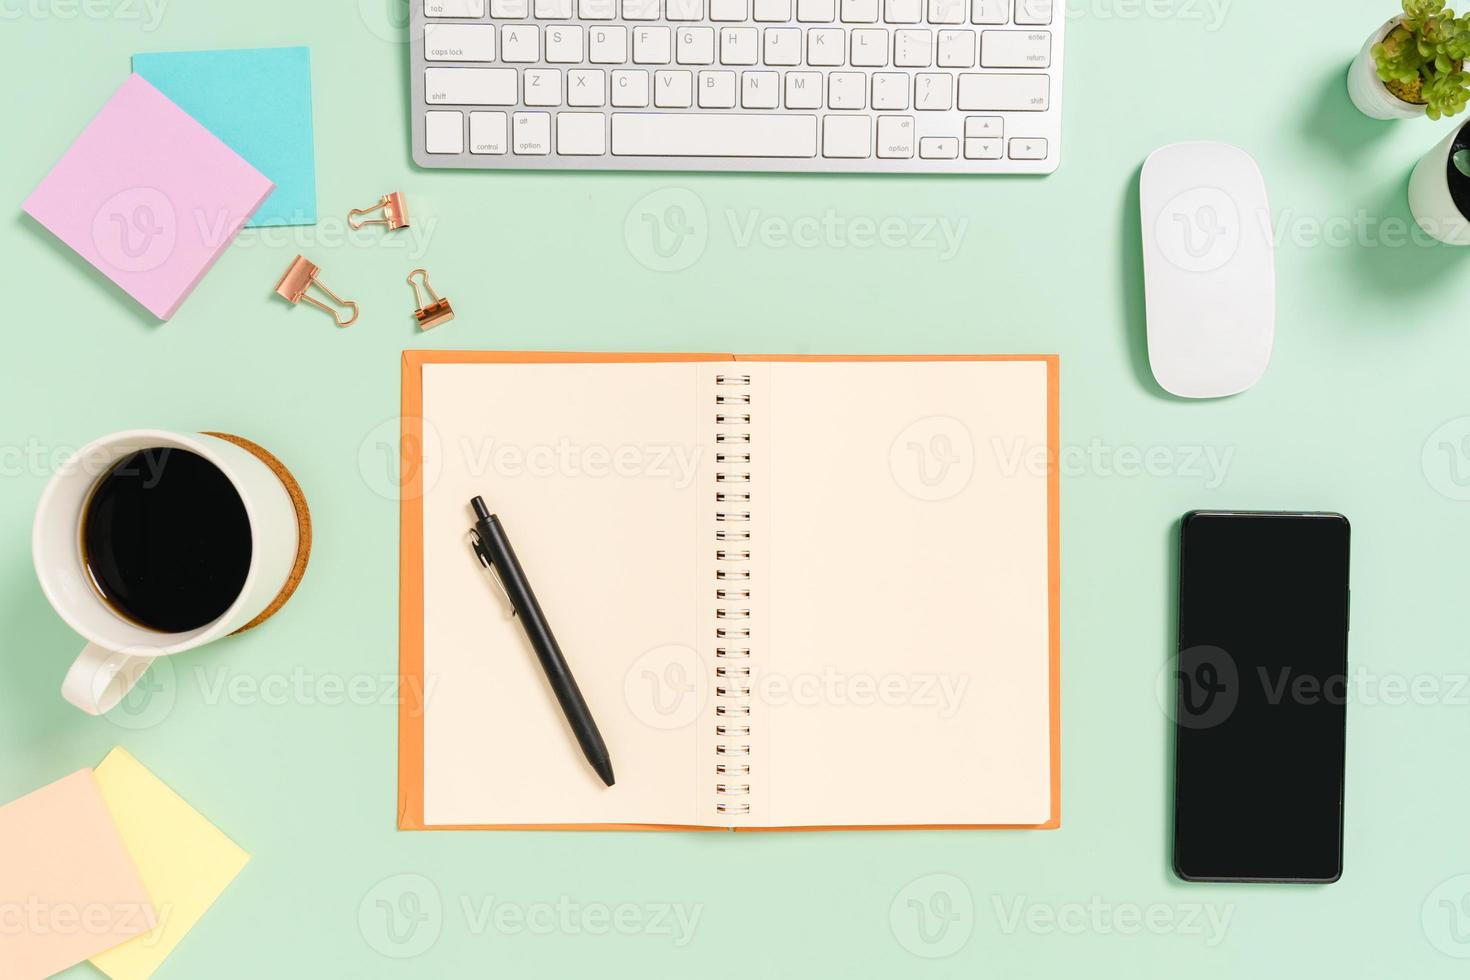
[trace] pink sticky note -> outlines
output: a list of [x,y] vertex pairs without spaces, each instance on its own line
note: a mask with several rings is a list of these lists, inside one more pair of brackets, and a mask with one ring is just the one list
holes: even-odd
[[156,923],[155,909],[106,806],[92,770],[82,770],[0,808],[0,956],[0,980],[41,980],[151,930]]
[[26,201],[24,210],[159,318],[169,319],[274,186],[268,179],[136,73],[123,84]]

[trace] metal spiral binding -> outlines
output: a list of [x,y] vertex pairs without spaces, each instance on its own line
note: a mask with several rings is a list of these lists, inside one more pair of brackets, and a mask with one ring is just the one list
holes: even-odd
[[[716,811],[722,815],[749,815],[750,782],[726,782],[725,777],[749,777],[751,768],[748,762],[727,760],[750,756],[751,725],[750,647],[721,645],[715,650],[716,737]],[[750,491],[730,488],[751,483],[751,413],[732,409],[746,408],[752,403],[750,374],[718,374],[715,381],[720,390],[716,397],[716,474],[716,504],[748,505],[752,498]],[[751,619],[751,607],[724,603],[746,603],[752,598],[750,587],[728,585],[732,582],[747,583],[752,579],[749,565],[752,555],[748,547],[726,547],[731,544],[750,542],[750,510],[721,508],[715,512],[715,521],[723,526],[715,532],[716,556],[718,564],[716,598],[721,604],[715,609],[717,639],[748,641],[752,633],[747,625],[729,625]]]

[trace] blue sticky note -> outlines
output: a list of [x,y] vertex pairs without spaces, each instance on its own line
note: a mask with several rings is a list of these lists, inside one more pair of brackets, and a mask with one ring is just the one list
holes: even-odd
[[249,221],[248,226],[308,225],[317,222],[316,189],[309,49],[305,47],[135,54],[132,69],[277,185]]

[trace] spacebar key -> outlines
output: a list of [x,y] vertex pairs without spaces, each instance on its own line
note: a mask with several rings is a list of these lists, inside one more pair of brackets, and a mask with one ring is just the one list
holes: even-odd
[[810,115],[703,113],[614,113],[612,119],[612,153],[618,156],[723,157],[749,157],[810,158],[815,156],[817,148],[817,117]]

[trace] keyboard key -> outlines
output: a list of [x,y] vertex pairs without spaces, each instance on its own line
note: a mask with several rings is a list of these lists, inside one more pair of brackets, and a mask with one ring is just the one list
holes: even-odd
[[877,157],[887,159],[905,159],[912,158],[914,154],[914,133],[913,116],[882,116],[878,118],[877,137]]
[[425,148],[429,154],[458,154],[463,152],[464,133],[463,128],[463,114],[457,111],[430,111],[425,114],[426,121],[425,132]]
[[494,39],[495,27],[491,25],[428,24],[424,25],[424,44],[426,61],[494,62]]
[[470,152],[474,154],[487,154],[498,155],[507,153],[508,116],[505,112],[491,112],[479,111],[470,113]]
[[699,72],[698,79],[699,94],[698,99],[701,108],[733,108],[735,104],[736,75],[730,71],[708,70]]
[[754,65],[758,63],[758,32],[756,28],[751,27],[725,28],[720,29],[720,60],[723,65]]
[[850,64],[855,67],[884,67],[887,63],[889,31],[885,29],[856,29],[850,32]]
[[1052,24],[1054,1],[1050,0],[1016,0],[1015,24],[1026,26],[1047,25]]
[[921,19],[923,7],[923,0],[885,0],[884,9],[884,20],[891,24],[911,24],[918,23]]
[[929,22],[936,24],[961,24],[965,22],[967,10],[967,0],[929,0]]
[[514,152],[519,155],[546,155],[550,153],[550,126],[551,114],[543,112],[518,112],[513,115],[512,131]]
[[921,73],[916,76],[915,108],[921,110],[947,110],[952,108],[953,97],[952,88],[952,76],[946,73]]
[[503,19],[525,19],[529,14],[529,0],[490,0],[490,13],[492,18]]
[[539,39],[539,28],[534,25],[512,25],[503,26],[501,38],[501,60],[507,63],[533,63],[540,60]]
[[878,19],[878,6],[879,0],[840,0],[841,21],[849,23],[875,23]]
[[568,20],[572,18],[574,6],[573,0],[534,0],[534,14],[538,19],[557,20]]
[[754,109],[774,109],[778,106],[781,81],[779,72],[757,71],[745,71],[741,75],[742,89],[741,103],[743,108]]
[[583,20],[611,21],[616,19],[618,11],[618,0],[578,0],[578,17]]
[[547,107],[560,106],[562,100],[561,73],[559,69],[527,69],[523,75],[524,104],[528,106]]
[[666,0],[666,20],[678,22],[699,21],[704,18],[703,0]]
[[635,27],[633,34],[633,61],[637,64],[669,64],[671,59],[671,41],[670,28],[666,26]]
[[748,0],[710,0],[709,9],[709,20],[719,22],[742,22],[748,20]]
[[828,107],[832,109],[863,109],[866,104],[866,91],[867,75],[860,72],[833,72],[828,77]]
[[676,52],[676,59],[679,64],[712,64],[714,60],[714,29],[709,27],[687,27],[677,29]]
[[550,63],[559,63],[578,64],[582,62],[584,45],[583,27],[579,25],[555,25],[546,27],[545,60]]
[[649,76],[646,70],[619,70],[612,72],[612,103],[613,107],[638,108],[649,106]]
[[822,155],[829,158],[867,158],[870,153],[870,118],[865,115],[827,115],[823,119]]
[[938,66],[945,67],[972,68],[976,65],[975,42],[975,32],[968,30],[940,30],[938,34]]
[[964,154],[967,159],[997,160],[1002,158],[1003,141],[998,138],[979,138],[967,136],[964,142]]
[[660,0],[622,0],[623,19],[630,21],[653,21],[659,19],[660,7]]
[[879,72],[872,75],[872,94],[871,103],[873,108],[879,110],[905,110],[909,108],[910,76],[906,73]]
[[424,0],[424,8],[425,16],[431,18],[482,18],[485,13],[484,0]]
[[988,68],[1046,68],[1050,66],[1051,34],[1045,31],[984,31],[981,38],[981,66]]
[[654,80],[654,103],[658,108],[691,108],[693,103],[693,73],[686,70],[666,70],[656,72]]
[[925,137],[920,140],[920,157],[927,159],[954,159],[958,157],[959,149],[959,142],[957,138],[949,137]]
[[627,61],[627,28],[619,25],[615,26],[589,28],[589,61],[595,64],[620,64]]
[[603,107],[606,103],[606,77],[604,69],[574,69],[568,71],[567,88],[567,104],[574,107]]
[[823,91],[823,75],[818,72],[797,71],[786,73],[785,84],[786,108],[791,109],[817,109],[821,107]]
[[768,66],[798,66],[801,62],[802,39],[800,28],[766,28],[763,33],[764,46],[763,61]]
[[766,22],[785,23],[791,19],[791,0],[754,0],[754,20],[758,22]]
[[971,12],[971,19],[973,23],[981,25],[1002,25],[1009,22],[1009,14],[1010,0],[973,0]]
[[428,104],[451,104],[501,106],[514,106],[517,102],[517,79],[515,70],[507,68],[430,68],[425,71],[425,97]]
[[[679,157],[702,156],[811,158],[816,154],[816,117],[811,115],[664,113],[614,113],[612,121],[612,153],[621,156],[664,156]],[[855,116],[847,118],[867,126],[867,117]],[[734,73],[704,72],[700,75]]]
[[797,0],[797,20],[806,23],[830,23],[836,19],[836,0]]
[[845,56],[845,31],[839,28],[814,28],[808,30],[807,63],[812,66],[840,66],[844,64]]
[[1048,150],[1048,140],[1036,138],[1015,138],[1010,140],[1009,147],[1009,155],[1012,160],[1045,160]]
[[933,45],[931,32],[927,29],[901,29],[894,32],[894,41],[895,51],[894,64],[898,67],[928,67],[931,63]]
[[958,109],[969,111],[1045,111],[1049,106],[1049,76],[1042,74],[986,74],[967,73],[959,75]]
[[1003,117],[995,116],[968,116],[965,121],[965,137],[970,138],[1001,138],[1004,133],[1004,124]]
[[589,155],[600,156],[606,154],[606,123],[603,113],[563,112],[557,115],[557,152],[562,155],[579,156]]

